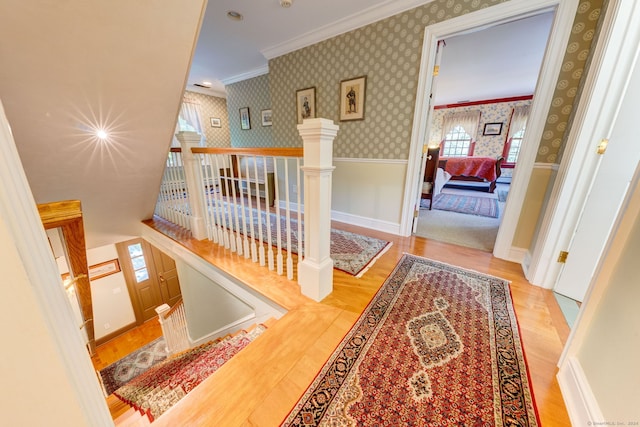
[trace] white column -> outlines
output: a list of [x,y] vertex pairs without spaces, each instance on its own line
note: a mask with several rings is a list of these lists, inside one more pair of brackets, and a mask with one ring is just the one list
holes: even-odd
[[304,164],[302,168],[304,175],[304,259],[298,263],[298,281],[301,287],[302,294],[317,301],[321,300],[332,292],[333,286],[333,261],[330,256],[331,202],[332,180],[332,173],[334,169],[332,162],[332,153],[333,141],[338,131],[339,127],[330,120],[321,118],[303,120],[303,124],[296,126],[304,142]]
[[171,308],[168,304],[165,303],[155,308],[155,310],[158,316],[158,320],[161,326],[162,333],[165,338],[165,349],[167,353],[170,353],[169,342],[170,340],[166,337],[170,334],[165,325],[165,321],[164,316]]
[[199,241],[207,238],[204,205],[204,197],[202,191],[201,164],[194,156],[191,151],[191,147],[198,147],[201,139],[200,135],[196,132],[179,132],[176,136],[181,145],[184,168],[185,179],[189,194],[189,202],[191,211],[190,222],[192,236]]

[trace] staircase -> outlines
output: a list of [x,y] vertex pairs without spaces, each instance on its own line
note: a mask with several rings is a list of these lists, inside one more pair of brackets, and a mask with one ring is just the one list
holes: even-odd
[[[252,328],[206,343],[175,355],[154,366],[115,391],[111,397],[110,405],[113,414],[119,414],[115,420],[115,426],[141,426],[148,425],[182,398],[266,330],[266,326],[258,325]],[[118,405],[127,405],[131,408],[114,409]]]

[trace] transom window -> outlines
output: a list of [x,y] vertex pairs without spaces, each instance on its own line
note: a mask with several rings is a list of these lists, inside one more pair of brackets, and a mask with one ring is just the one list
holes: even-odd
[[472,137],[466,132],[462,126],[456,125],[447,133],[443,142],[442,155],[444,157],[464,157],[469,156],[472,143]]

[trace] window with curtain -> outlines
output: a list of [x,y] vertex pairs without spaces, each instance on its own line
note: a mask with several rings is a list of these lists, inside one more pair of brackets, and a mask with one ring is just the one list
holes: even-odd
[[441,157],[461,157],[472,156],[476,138],[480,117],[480,111],[468,111],[470,112],[455,113],[446,115],[443,120],[443,124],[441,148]]
[[509,129],[508,135],[503,152],[505,160],[504,164],[509,165],[515,165],[517,161],[521,148],[526,129],[526,125],[530,108],[529,106],[520,106],[514,108]]
[[[206,140],[200,118],[200,104],[196,101],[188,97],[184,97],[176,126],[176,134],[181,131],[190,131],[199,133],[201,137],[200,146],[206,146]],[[178,141],[174,138],[172,146],[179,146]]]

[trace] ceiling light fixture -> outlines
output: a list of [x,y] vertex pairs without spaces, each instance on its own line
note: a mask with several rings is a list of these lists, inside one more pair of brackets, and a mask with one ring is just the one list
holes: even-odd
[[105,140],[108,138],[108,134],[105,130],[101,129],[97,129],[99,130],[96,130],[96,136],[101,140]]
[[288,7],[292,6],[293,0],[280,0],[280,3],[281,7],[286,8],[290,8]]
[[243,19],[243,15],[241,13],[232,10],[227,12],[227,17],[232,20],[236,21],[240,21]]

